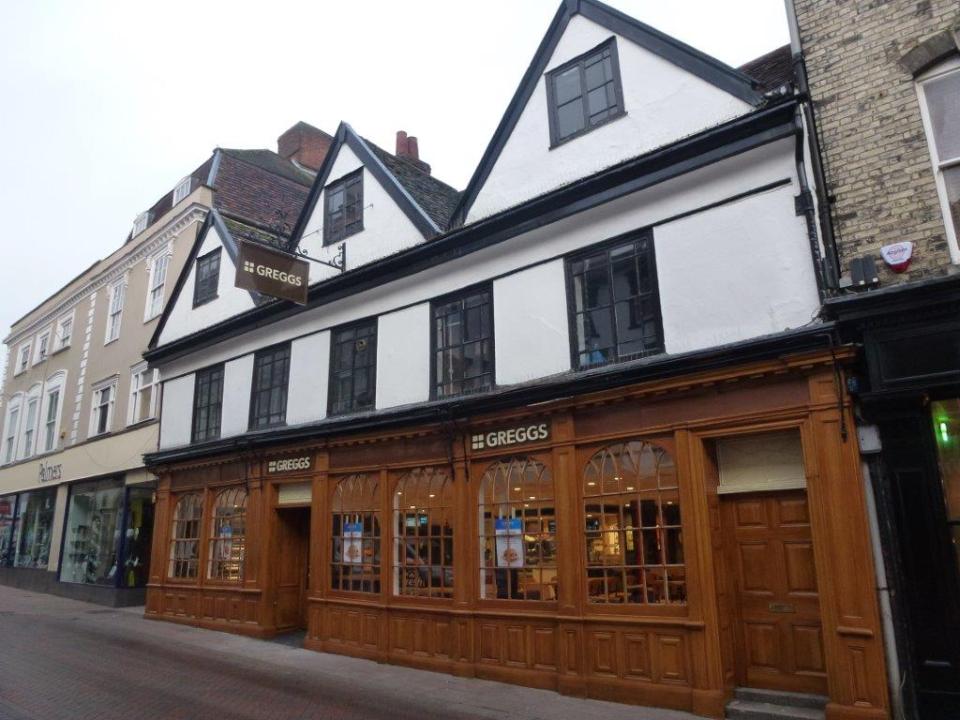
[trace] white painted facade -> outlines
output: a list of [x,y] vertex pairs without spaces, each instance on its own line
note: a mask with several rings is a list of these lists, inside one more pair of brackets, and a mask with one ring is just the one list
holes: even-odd
[[[628,159],[633,158],[751,111],[750,105],[619,35],[616,39],[626,115],[573,140],[551,149],[545,75],[541,77],[486,181],[480,189],[467,215],[468,224]],[[547,72],[594,48],[611,37],[609,30],[580,15],[575,15],[560,39],[547,66]]]

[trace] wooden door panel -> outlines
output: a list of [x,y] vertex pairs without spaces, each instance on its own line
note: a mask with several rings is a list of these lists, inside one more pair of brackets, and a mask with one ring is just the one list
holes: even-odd
[[806,491],[725,496],[721,501],[722,531],[731,598],[733,607],[737,682],[742,685],[788,691],[826,693],[826,683],[819,601]]
[[284,509],[277,512],[277,527],[278,549],[275,568],[276,586],[276,605],[275,622],[278,629],[305,627],[305,621],[308,553],[309,549],[309,511],[302,509]]

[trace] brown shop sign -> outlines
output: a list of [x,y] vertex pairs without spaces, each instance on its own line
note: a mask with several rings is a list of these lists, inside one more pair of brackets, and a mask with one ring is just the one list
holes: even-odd
[[245,242],[239,242],[239,251],[236,271],[235,286],[240,288],[291,301],[302,305],[307,303],[307,292],[309,281],[309,268],[307,262],[280,251],[261,245]]

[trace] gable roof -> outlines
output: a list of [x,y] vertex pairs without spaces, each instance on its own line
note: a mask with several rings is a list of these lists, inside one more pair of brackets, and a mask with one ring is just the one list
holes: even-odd
[[330,180],[329,176],[341,147],[345,145],[349,147],[426,239],[433,237],[447,228],[452,208],[459,193],[451,187],[437,180],[408,160],[394,156],[357,134],[347,122],[341,122],[334,137],[334,141],[322,164],[290,237],[289,248],[295,247],[315,209],[321,193]]
[[740,66],[739,70],[756,81],[763,92],[773,90],[787,83],[794,81],[795,77],[792,53],[789,43],[758,57]]
[[577,13],[614,33],[628,39],[650,52],[754,106],[760,105],[762,98],[753,80],[738,70],[597,0],[563,0],[522,79],[461,198],[450,222],[450,226],[462,225],[480,189],[486,181],[526,105],[533,94],[559,41],[571,20]]

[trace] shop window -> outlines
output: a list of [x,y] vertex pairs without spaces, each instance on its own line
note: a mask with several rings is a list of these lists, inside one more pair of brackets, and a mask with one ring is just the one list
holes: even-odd
[[958,569],[960,571],[960,399],[954,399],[930,402],[938,454],[939,467],[945,502],[947,525],[946,529]]
[[12,556],[14,520],[14,516],[16,505],[16,495],[8,495],[0,498],[0,567],[7,567],[11,565],[13,560]]
[[955,263],[960,257],[960,246],[957,241],[960,234],[960,64],[953,61],[935,69],[918,85],[921,99],[921,108],[937,186],[946,227],[948,241]]
[[245,524],[247,493],[244,488],[234,487],[219,492],[214,503],[211,521],[211,534],[209,542],[208,578],[221,581],[238,582],[242,580],[245,551]]
[[575,359],[579,368],[591,367],[664,352],[655,264],[653,238],[648,230],[636,235],[571,258],[568,263],[572,301],[572,318]]
[[171,531],[168,574],[169,578],[192,579],[198,576],[200,534],[202,515],[202,498],[197,492],[179,496],[174,510]]
[[224,366],[220,364],[212,367],[197,371],[195,378],[194,403],[192,419],[192,442],[198,442],[220,438],[221,429]]
[[67,516],[66,532],[60,579],[69,582],[115,586],[118,581],[124,486],[122,480],[106,480],[74,485],[71,490]]
[[635,440],[606,447],[594,454],[584,469],[583,484],[587,570],[587,595],[590,603],[643,604],[674,604],[687,602],[678,483],[673,460],[665,450],[651,443]]
[[556,601],[558,580],[556,537],[556,516],[553,479],[549,469],[539,461],[524,457],[492,463],[484,473],[480,488],[480,593],[483,598],[500,599]]
[[154,522],[154,487],[130,487],[127,491],[126,511],[124,524],[125,530],[122,542],[123,573],[120,579],[120,586],[128,588],[145,587],[149,579],[149,572],[152,544],[152,534]]
[[397,482],[394,494],[395,533],[394,548],[394,593],[398,595],[438,598],[452,598],[454,583],[454,543],[455,507],[454,490],[447,471],[439,468],[416,468],[404,473]]
[[222,247],[216,249],[198,258],[196,264],[193,307],[197,307],[218,298],[218,288],[221,253]]
[[46,569],[48,564],[56,493],[55,487],[44,490],[31,491],[19,494],[15,516],[13,541],[14,551],[14,567],[21,567]]
[[335,488],[332,506],[332,538],[331,587],[335,590],[374,593],[380,593],[381,543],[379,484],[375,475],[355,474],[340,480]]
[[547,74],[547,91],[551,145],[556,145],[586,133],[624,114],[620,76],[615,39],[611,38],[599,47],[569,62]]
[[328,185],[325,189],[324,245],[335,243],[363,230],[363,167],[342,179]]
[[438,300],[432,303],[434,367],[433,393],[435,397],[445,397],[488,390],[494,386],[494,360],[492,290],[487,286],[470,290]]
[[331,338],[330,389],[329,414],[334,415],[374,408],[375,399],[377,322],[376,318],[333,331]]
[[255,353],[249,429],[253,430],[274,427],[285,423],[290,359],[290,343],[262,350]]

